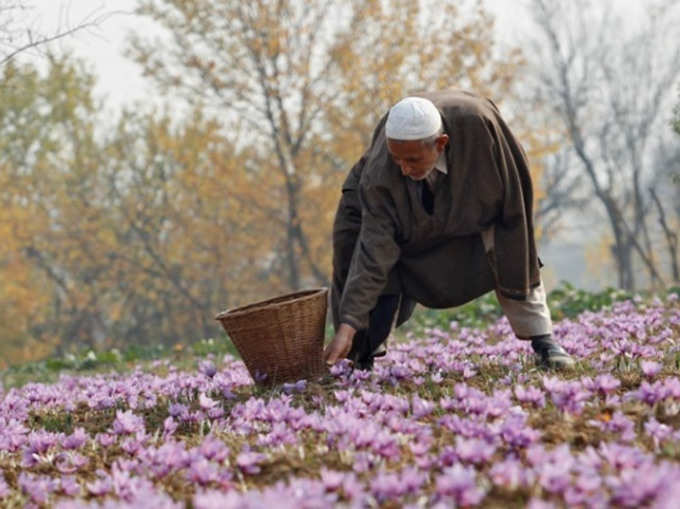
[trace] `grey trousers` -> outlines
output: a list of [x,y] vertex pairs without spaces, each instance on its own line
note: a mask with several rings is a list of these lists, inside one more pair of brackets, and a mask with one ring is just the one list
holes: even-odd
[[[525,301],[521,301],[507,298],[496,291],[496,295],[500,305],[509,322],[516,336],[521,339],[529,339],[533,337],[552,333],[552,323],[549,309],[547,305],[545,289],[541,280],[539,285],[533,288]],[[486,253],[491,251],[494,246],[494,225],[481,233]]]

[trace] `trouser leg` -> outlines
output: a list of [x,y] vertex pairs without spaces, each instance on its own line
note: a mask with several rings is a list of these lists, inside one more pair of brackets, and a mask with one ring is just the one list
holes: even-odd
[[353,344],[348,356],[360,369],[371,369],[373,364],[373,359],[377,351],[387,338],[391,332],[395,317],[399,305],[400,295],[381,295],[378,299],[376,306],[371,312],[369,316],[369,328],[357,331],[354,337]]
[[550,335],[552,332],[552,323],[549,309],[547,305],[545,290],[542,281],[538,286],[532,289],[525,301],[520,301],[504,297],[496,290],[497,297],[503,311],[509,321],[516,336],[521,339],[531,339],[538,336]]
[[[545,290],[542,282],[536,287],[532,288],[526,300],[522,301],[506,298],[496,289],[496,296],[503,311],[510,323],[514,333],[520,339],[532,339],[536,337],[550,335],[552,331],[552,323],[549,309],[547,303]],[[481,233],[486,253],[494,249],[494,228],[493,226]]]

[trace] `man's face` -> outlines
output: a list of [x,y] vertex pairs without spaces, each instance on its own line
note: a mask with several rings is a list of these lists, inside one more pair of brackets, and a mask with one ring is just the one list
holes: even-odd
[[421,140],[405,141],[387,140],[387,144],[388,150],[394,161],[400,168],[403,175],[417,181],[425,178],[432,170],[441,152],[448,142],[448,136],[445,133],[432,144],[424,144]]

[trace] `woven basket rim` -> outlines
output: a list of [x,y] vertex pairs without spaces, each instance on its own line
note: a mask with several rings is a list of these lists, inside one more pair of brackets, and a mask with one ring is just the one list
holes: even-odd
[[301,302],[315,298],[328,291],[328,287],[320,287],[318,288],[304,289],[270,298],[226,310],[219,313],[215,316],[215,320],[220,320],[226,318],[231,318],[248,314],[256,310],[275,309],[290,304],[292,301]]

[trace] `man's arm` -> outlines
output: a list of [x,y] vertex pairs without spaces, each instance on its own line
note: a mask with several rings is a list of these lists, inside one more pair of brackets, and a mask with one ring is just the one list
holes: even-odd
[[362,225],[340,305],[340,322],[351,325],[354,329],[359,330],[368,328],[370,312],[375,306],[380,295],[387,283],[389,275],[399,258],[401,249],[397,242],[397,219],[396,208],[387,188],[369,184],[360,186],[360,197],[362,205]]
[[396,241],[396,214],[391,199],[385,189],[379,190],[370,186],[361,190],[362,212],[362,224],[343,293],[339,311],[339,326],[333,339],[324,352],[324,358],[329,365],[347,356],[352,346],[352,341],[357,330],[367,328],[370,314],[387,282],[389,274],[399,258],[400,249]]

